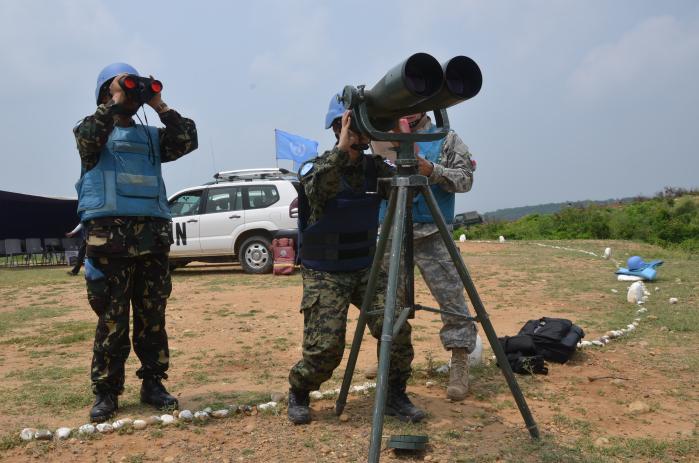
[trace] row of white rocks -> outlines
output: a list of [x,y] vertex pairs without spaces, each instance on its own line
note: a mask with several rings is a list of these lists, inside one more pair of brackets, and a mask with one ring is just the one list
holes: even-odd
[[45,429],[24,428],[20,433],[20,439],[24,441],[41,440],[65,440],[72,436],[84,437],[96,434],[108,434],[122,429],[131,428],[135,430],[142,430],[154,425],[164,426],[170,426],[179,422],[189,423],[191,422],[203,424],[211,418],[220,419],[239,413],[248,415],[253,414],[254,410],[261,411],[273,411],[279,406],[278,402],[273,401],[259,404],[255,407],[247,406],[235,406],[214,410],[210,407],[194,412],[187,410],[175,411],[171,414],[155,415],[145,419],[122,418],[110,423],[102,423],[95,425],[90,423],[82,425],[76,429],[68,427],[59,427],[55,432]]
[[[202,424],[207,422],[210,418],[221,419],[240,413],[250,415],[256,412],[272,412],[278,409],[279,402],[285,399],[284,394],[271,394],[275,400],[255,406],[235,406],[214,410],[210,407],[194,412],[186,409],[179,411],[175,411],[171,414],[155,415],[145,419],[122,418],[110,423],[102,423],[95,425],[89,423],[82,425],[76,429],[68,427],[60,427],[53,432],[47,429],[24,428],[20,433],[20,439],[24,441],[41,440],[65,440],[72,436],[85,437],[96,434],[109,434],[122,429],[131,428],[135,430],[142,430],[150,426],[158,425],[163,427],[170,426],[179,422],[190,423],[190,422]],[[328,399],[338,396],[340,388],[323,391],[312,391],[309,397],[314,400]],[[351,386],[349,392],[353,394],[365,394],[376,388],[376,383],[367,382],[362,384]]]

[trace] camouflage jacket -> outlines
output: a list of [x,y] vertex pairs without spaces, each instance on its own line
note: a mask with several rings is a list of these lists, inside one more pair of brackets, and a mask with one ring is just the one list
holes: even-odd
[[[327,151],[313,160],[313,169],[301,177],[301,183],[308,199],[310,210],[309,214],[308,225],[315,223],[322,215],[326,202],[336,196],[341,191],[343,177],[349,186],[356,191],[361,191],[365,184],[363,164],[359,161],[351,162],[348,153],[335,147],[331,151]],[[381,156],[371,155],[364,155],[370,157],[371,161],[375,163],[377,178],[384,178],[394,176],[394,169],[382,160]],[[379,182],[379,194],[386,198],[388,191],[386,182]]]
[[[126,257],[152,253],[168,252],[172,242],[170,221],[147,217],[107,217],[86,222],[87,255],[91,257],[100,256]],[[115,104],[103,104],[98,106],[96,111],[93,115],[85,117],[73,130],[83,170],[87,171],[96,166],[102,149],[114,127]],[[159,115],[165,127],[158,130],[162,163],[173,161],[196,149],[198,145],[197,130],[194,122],[190,119],[185,118],[175,111],[171,109]]]
[[[474,168],[471,159],[471,154],[467,146],[454,131],[449,131],[444,142],[440,159],[438,163],[434,163],[434,168],[432,173],[429,178],[429,183],[438,185],[448,192],[459,193],[467,192],[471,190],[473,183],[473,176]],[[438,232],[437,225],[428,223],[414,223],[414,238],[418,239],[432,234]]]

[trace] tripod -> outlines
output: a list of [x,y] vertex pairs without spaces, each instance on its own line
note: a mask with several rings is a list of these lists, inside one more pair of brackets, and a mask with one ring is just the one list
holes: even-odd
[[[377,131],[371,124],[365,104],[360,104],[354,112],[358,125],[375,140],[399,142],[396,161],[397,173],[391,180],[391,189],[386,216],[382,225],[350,353],[342,384],[334,412],[339,416],[344,410],[368,317],[378,315],[382,311],[370,312],[376,288],[379,270],[390,238],[391,244],[386,300],[383,315],[383,324],[380,342],[378,371],[372,422],[372,428],[368,462],[375,463],[379,461],[384,420],[384,410],[387,397],[390,356],[392,341],[413,310],[422,310],[438,313],[446,313],[475,321],[481,324],[499,365],[531,436],[538,440],[539,431],[512,371],[472,279],[450,234],[444,219],[425,177],[417,174],[417,163],[413,147],[415,142],[439,140],[450,131],[446,109],[434,110],[437,131],[428,133],[394,133]],[[414,299],[413,246],[412,199],[416,193],[424,195],[432,216],[477,315],[473,317],[415,304]],[[405,306],[395,318],[399,279],[401,272],[401,247],[404,251],[405,285]]]

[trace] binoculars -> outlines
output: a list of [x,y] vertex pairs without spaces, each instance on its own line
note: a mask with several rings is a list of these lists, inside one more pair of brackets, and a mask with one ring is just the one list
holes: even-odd
[[128,97],[140,104],[145,104],[154,96],[162,91],[163,85],[160,81],[149,77],[144,77],[130,74],[122,77],[119,81],[119,85]]
[[342,102],[346,108],[352,110],[352,131],[369,135],[372,130],[387,131],[395,127],[398,119],[407,115],[431,111],[438,111],[470,99],[480,91],[482,84],[482,75],[479,67],[472,59],[465,56],[456,56],[441,64],[433,57],[426,53],[416,53],[394,67],[370,89],[360,86],[346,86],[343,91]]

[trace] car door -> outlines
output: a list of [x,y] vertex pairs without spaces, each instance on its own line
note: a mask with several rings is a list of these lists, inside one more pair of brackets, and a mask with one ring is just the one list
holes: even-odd
[[169,203],[172,216],[172,234],[174,242],[171,247],[171,254],[173,257],[198,255],[201,250],[199,237],[200,227],[200,209],[203,190],[192,190],[178,195],[171,199]]
[[200,217],[200,240],[202,252],[206,254],[214,254],[233,253],[233,238],[235,230],[245,225],[245,213],[243,205],[243,193],[241,187],[231,186],[208,188],[206,196],[207,196],[203,212]]

